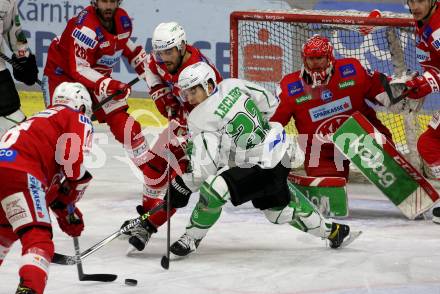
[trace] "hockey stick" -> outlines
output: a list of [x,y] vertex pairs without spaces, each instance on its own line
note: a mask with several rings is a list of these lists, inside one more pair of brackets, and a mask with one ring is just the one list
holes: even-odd
[[[157,212],[165,207],[165,202],[152,209],[148,212],[131,221],[120,229],[99,242],[89,248],[80,254],[80,260],[85,258],[104,246],[124,233],[132,229],[137,226],[143,221],[149,218],[153,214]],[[74,265],[78,262],[76,256],[71,256],[55,253],[52,260],[52,263],[63,265]]]
[[84,274],[81,260],[81,256],[78,237],[73,237],[75,253],[76,261],[76,262],[78,273],[78,277],[80,281],[92,281],[107,282],[111,282],[116,280],[117,279],[117,275],[113,274]]
[[[10,58],[4,54],[5,53],[0,52],[0,58],[2,58],[2,59],[10,64],[11,64],[12,67],[18,70],[23,70],[23,67],[15,62]],[[42,87],[42,81],[38,79],[37,78],[35,82],[41,87]]]
[[[168,187],[167,192],[167,200],[166,204],[167,214],[167,234],[166,255],[162,256],[161,262],[161,266],[165,269],[167,270],[169,269],[170,257],[170,230],[171,226],[170,221],[170,211],[171,207],[170,198],[170,191]],[[167,159],[167,182],[169,186],[171,176],[170,169],[171,164],[170,163],[170,148],[168,148]],[[169,126],[168,127],[168,144],[170,144],[171,138],[171,130]],[[168,109],[168,122],[170,122],[171,118],[171,109]]]

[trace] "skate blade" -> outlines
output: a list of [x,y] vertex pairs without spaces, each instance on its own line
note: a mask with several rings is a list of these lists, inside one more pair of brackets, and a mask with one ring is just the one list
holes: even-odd
[[343,248],[347,246],[357,239],[362,233],[362,231],[352,231],[354,232],[350,232],[349,236],[346,238],[345,238],[340,247],[341,248]]
[[129,257],[134,256],[138,253],[141,251],[139,251],[134,247],[130,245],[129,246],[126,251],[126,256]]
[[440,217],[433,216],[432,218],[432,222],[436,224],[439,224],[440,226]]

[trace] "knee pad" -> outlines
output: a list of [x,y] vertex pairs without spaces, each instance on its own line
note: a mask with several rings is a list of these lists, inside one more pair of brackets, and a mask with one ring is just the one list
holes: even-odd
[[200,189],[200,202],[204,204],[208,208],[218,208],[223,206],[230,197],[229,190],[227,185],[223,177],[219,176],[215,176],[211,175],[203,183]]
[[277,224],[282,224],[291,222],[293,218],[295,211],[296,210],[292,207],[287,206],[280,210],[274,209],[269,209],[263,210],[264,213],[266,218],[272,223]]

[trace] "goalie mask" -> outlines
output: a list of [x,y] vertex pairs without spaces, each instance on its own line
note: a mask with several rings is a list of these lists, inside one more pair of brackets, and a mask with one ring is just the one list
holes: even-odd
[[328,39],[318,35],[314,35],[303,44],[301,55],[302,55],[303,63],[301,71],[301,75],[306,82],[312,85],[313,88],[318,86],[327,84],[332,74],[335,61],[333,53],[333,47]]
[[187,67],[180,73],[178,83],[179,92],[179,96],[187,100],[188,91],[195,87],[199,85],[202,86],[208,97],[210,94],[208,87],[210,80],[213,85],[215,89],[216,85],[216,76],[214,71],[209,64],[203,62],[199,62],[194,64]]
[[64,105],[69,107],[78,111],[83,111],[86,116],[90,118],[93,112],[92,109],[92,101],[89,93],[87,89],[83,85],[79,83],[75,83],[63,82],[55,88],[53,96],[54,105]]

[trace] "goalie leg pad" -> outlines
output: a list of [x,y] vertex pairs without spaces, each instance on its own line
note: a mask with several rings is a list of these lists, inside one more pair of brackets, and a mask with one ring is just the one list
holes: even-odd
[[228,186],[231,197],[231,201],[234,206],[240,205],[248,201],[252,201],[255,207],[263,210],[268,208],[277,207],[284,207],[289,203],[290,197],[287,186],[287,176],[290,170],[290,169],[284,167],[281,162],[278,165],[271,169],[263,169],[256,165],[250,168],[246,168],[234,167],[222,173],[221,175],[225,180]]

